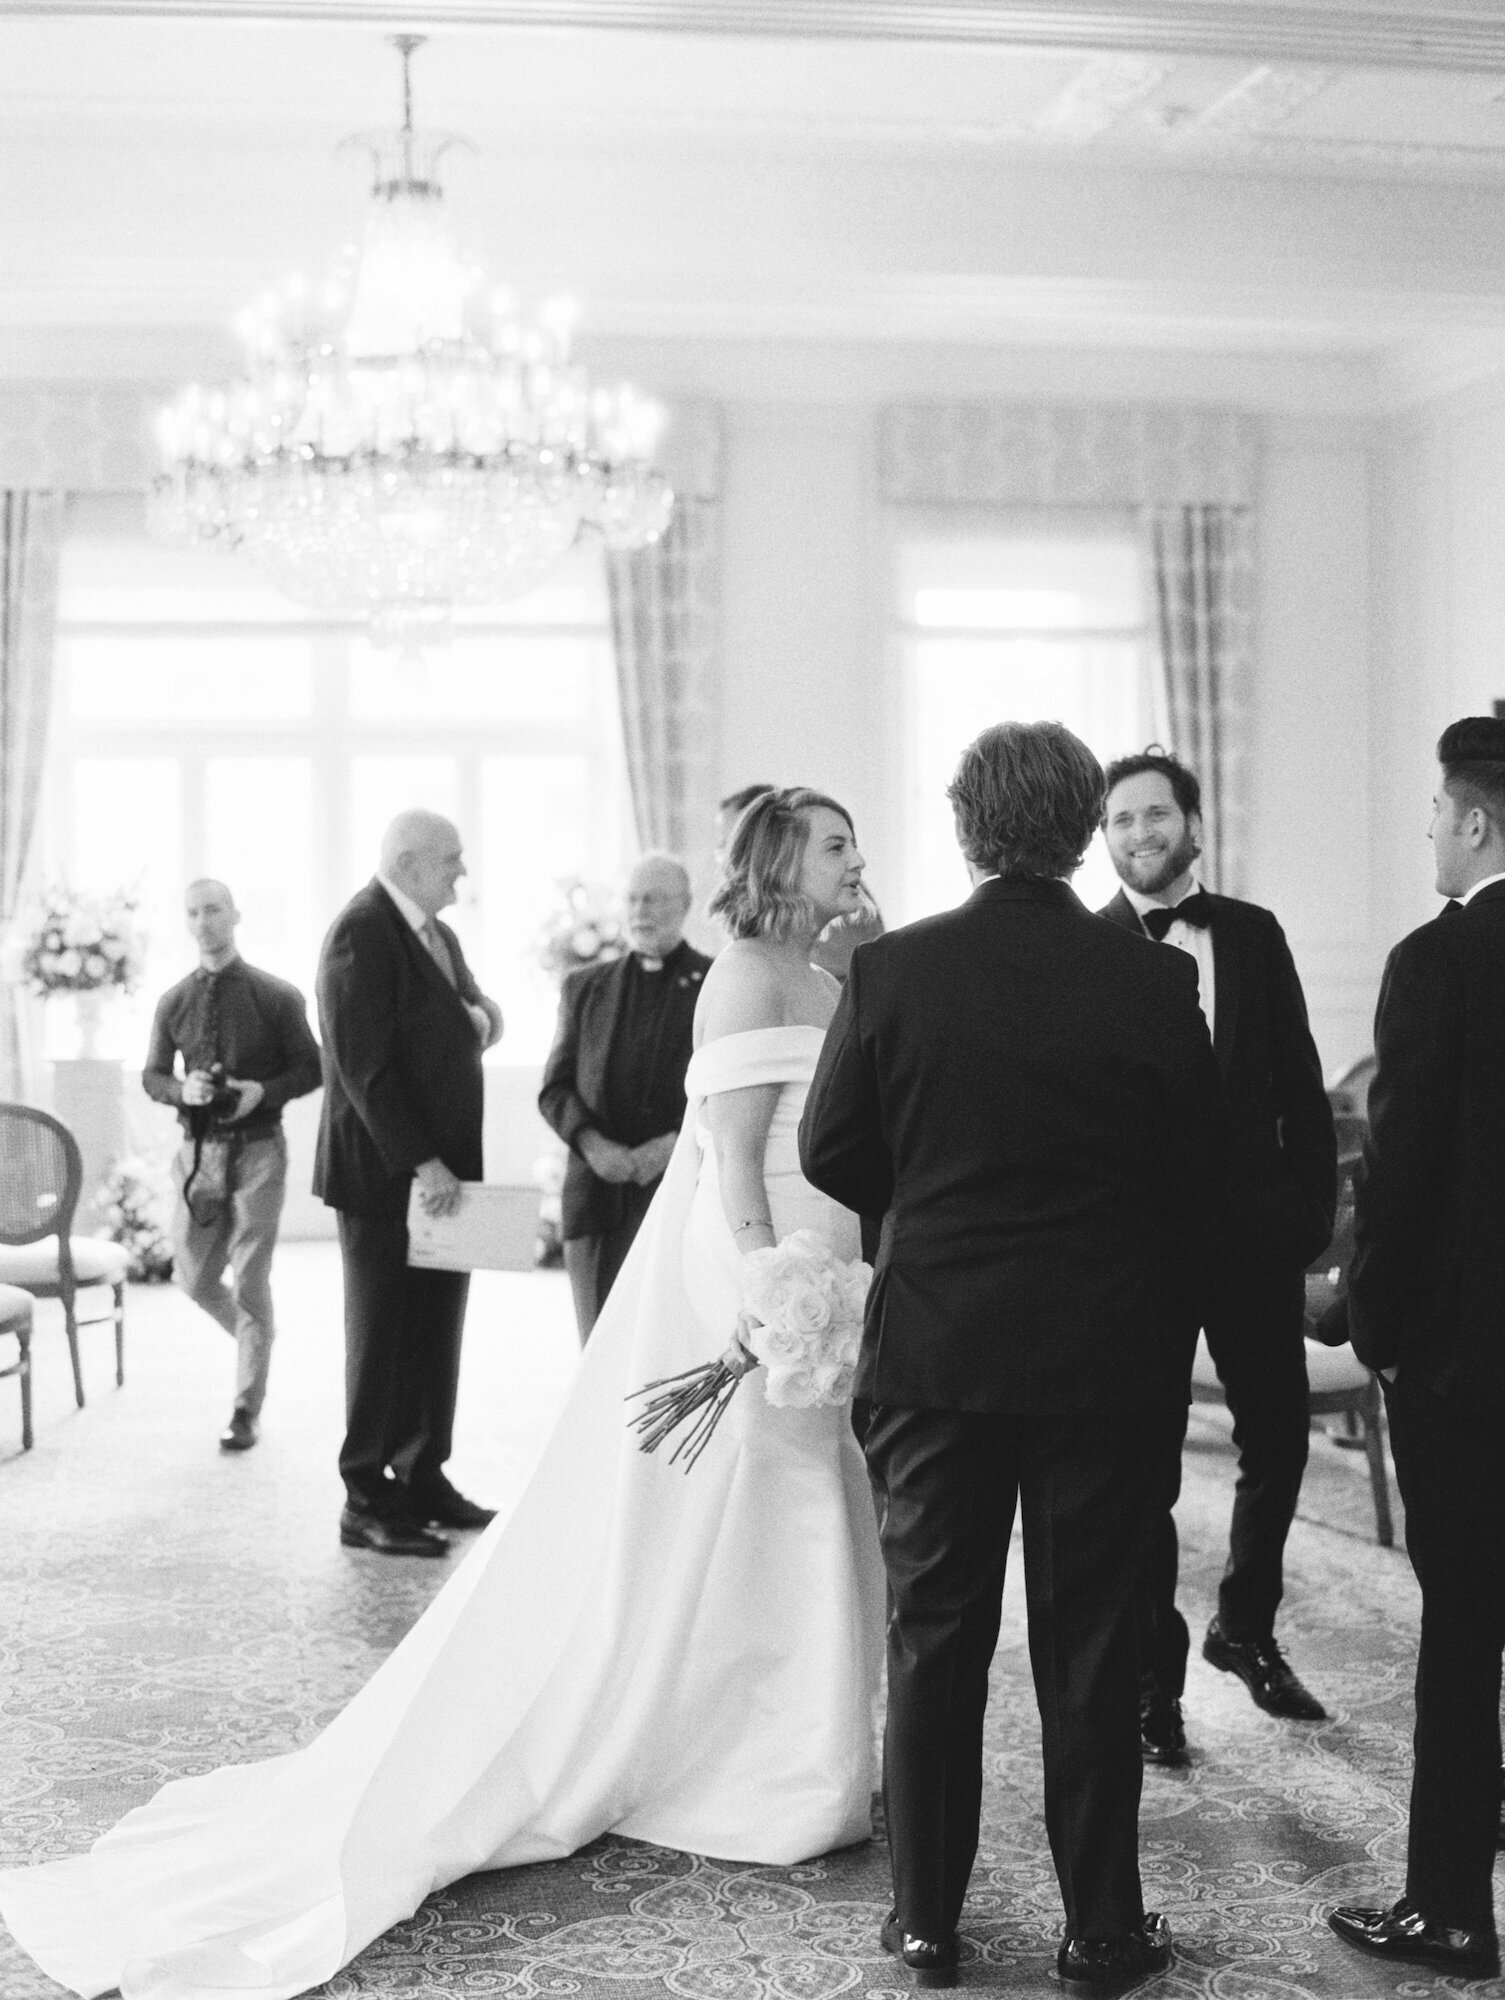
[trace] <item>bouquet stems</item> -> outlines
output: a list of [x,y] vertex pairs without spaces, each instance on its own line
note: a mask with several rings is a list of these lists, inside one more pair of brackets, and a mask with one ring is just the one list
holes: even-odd
[[741,1367],[724,1356],[716,1362],[704,1364],[670,1377],[660,1378],[629,1394],[628,1402],[644,1397],[651,1399],[628,1421],[640,1436],[640,1451],[652,1453],[686,1422],[689,1426],[669,1456],[671,1465],[684,1457],[684,1469],[688,1473],[709,1442],[745,1372],[756,1363],[748,1356]]

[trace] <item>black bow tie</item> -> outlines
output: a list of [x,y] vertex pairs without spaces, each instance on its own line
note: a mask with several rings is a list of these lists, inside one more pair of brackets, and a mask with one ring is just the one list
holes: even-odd
[[1206,927],[1210,924],[1211,911],[1210,900],[1204,891],[1197,890],[1173,907],[1155,906],[1141,913],[1141,922],[1148,935],[1156,941],[1164,941],[1172,924],[1179,921],[1195,927]]

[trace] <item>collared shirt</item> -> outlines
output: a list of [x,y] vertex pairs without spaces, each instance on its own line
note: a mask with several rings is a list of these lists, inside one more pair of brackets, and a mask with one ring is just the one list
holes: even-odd
[[[201,966],[162,996],[156,1009],[142,1082],[149,1097],[176,1108],[185,1131],[190,1127],[182,1093],[184,1075],[220,1062],[229,1076],[262,1084],[264,1096],[252,1112],[224,1127],[251,1137],[265,1137],[279,1128],[283,1104],[318,1088],[322,1080],[320,1051],[309,1027],[302,993],[288,982],[252,966],[237,956],[217,972]],[[176,1071],[181,1056],[183,1076]]]
[[[1209,927],[1173,921],[1166,932],[1165,941],[1188,953],[1197,964],[1199,1000],[1210,1034],[1215,1028],[1215,973],[1213,941]],[[1159,898],[1144,895],[1127,884],[1122,884],[1124,894],[1141,919],[1147,910],[1167,907]],[[1194,876],[1178,902],[1200,890],[1203,886]]]
[[404,919],[414,931],[421,934],[430,920],[426,912],[397,885],[383,874],[378,873],[376,879],[395,904]]
[[1498,871],[1475,883],[1467,890],[1454,899],[1461,906],[1466,906],[1481,890],[1498,882],[1505,881],[1505,871]]

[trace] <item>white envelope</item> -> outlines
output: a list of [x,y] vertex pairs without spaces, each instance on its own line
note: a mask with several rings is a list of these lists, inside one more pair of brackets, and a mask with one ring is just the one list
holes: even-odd
[[461,1272],[509,1268],[504,1256],[507,1244],[504,1211],[515,1190],[487,1183],[464,1183],[458,1208],[446,1216],[431,1216],[420,1207],[418,1183],[413,1182],[407,1216],[409,1236],[408,1265],[420,1268]]

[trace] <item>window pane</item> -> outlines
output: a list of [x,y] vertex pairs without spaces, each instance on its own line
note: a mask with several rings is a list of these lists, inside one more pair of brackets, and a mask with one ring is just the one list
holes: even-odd
[[206,766],[206,873],[226,882],[243,917],[236,941],[247,960],[296,983],[309,998],[323,926],[314,907],[315,889],[312,766],[307,758],[211,759]]
[[584,756],[500,756],[484,759],[482,773],[483,984],[500,1000],[507,1023],[502,1052],[508,1062],[541,1061],[550,1046],[557,1010],[557,990],[533,956],[538,930],[558,899],[560,878],[591,872],[592,839],[589,764]]
[[929,627],[1080,630],[1138,629],[1142,618],[1141,559],[1135,540],[1119,524],[1063,528],[1036,518],[1015,531],[949,536],[918,534],[906,540],[898,562],[898,602],[900,619]]
[[[73,765],[69,885],[77,890],[97,893],[125,889],[137,897],[139,921],[147,934],[144,976],[138,992],[113,1005],[105,1019],[106,1051],[138,1063],[144,1056],[156,998],[192,964],[192,947],[184,929],[180,764],[176,758],[110,758],[81,758]],[[49,1007],[49,1037],[59,1010]],[[58,1045],[53,1053],[72,1054],[74,1049]]]
[[[62,625],[79,622],[141,624],[213,622],[224,623],[314,622],[316,616],[275,591],[245,559],[228,553],[159,543],[149,538],[140,524],[140,506],[121,514],[113,526],[105,518],[111,508],[83,507],[95,524],[67,537],[59,561],[59,620]],[[79,509],[83,500],[101,496],[75,496],[73,507]]]
[[446,647],[434,647],[415,665],[359,639],[351,648],[350,703],[352,715],[361,720],[410,719],[420,721],[571,721],[587,716],[594,679],[611,670],[606,638],[594,635],[517,633],[458,636]]
[[60,655],[69,678],[72,717],[81,721],[119,720],[170,723],[187,721],[297,719],[311,714],[312,674],[309,643],[303,638],[216,635],[131,637],[72,634],[60,640]]

